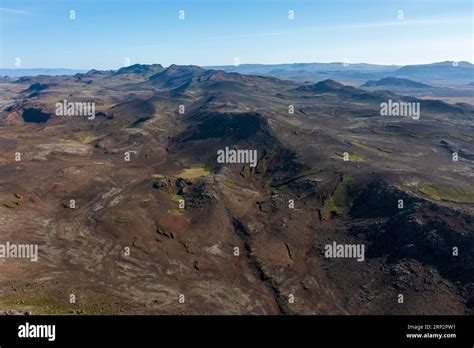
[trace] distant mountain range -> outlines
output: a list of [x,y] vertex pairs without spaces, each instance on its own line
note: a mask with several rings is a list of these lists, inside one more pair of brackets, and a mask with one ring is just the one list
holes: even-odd
[[399,87],[420,88],[430,88],[432,87],[426,84],[414,81],[408,79],[392,77],[387,77],[376,81],[370,80],[363,84],[361,87]]
[[[431,85],[405,78],[393,77],[386,77],[379,80],[370,80],[359,86],[367,91],[388,90],[400,95],[408,95],[416,97],[427,97],[431,98],[435,97],[446,101],[455,102],[472,102],[473,95],[472,84],[455,83],[455,82],[448,80],[442,84],[440,81],[433,81],[433,84]],[[454,98],[461,98],[459,99],[452,99]]]
[[72,69],[67,69],[45,68],[35,68],[33,69],[0,69],[0,76],[16,77],[25,76],[52,75],[50,76],[69,75],[73,75],[79,73],[84,73],[88,70]]
[[[206,66],[205,68],[250,75],[256,75],[271,76],[287,80],[315,82],[331,79],[354,85],[361,85],[370,80],[378,80],[390,77],[391,78],[409,79],[428,84],[471,84],[474,79],[474,65],[465,61],[458,62],[446,61],[430,64],[400,66],[394,65],[380,65],[360,63],[354,64],[348,64],[340,62],[330,63],[303,63],[267,65],[263,64],[244,64],[237,66]],[[16,77],[21,76],[52,75],[73,75],[86,72],[86,70],[66,69],[0,69],[0,76]],[[121,75],[143,73],[150,76],[164,68],[158,64],[148,65],[137,64],[117,70],[114,74]],[[92,70],[88,73],[96,72],[98,70]]]
[[425,83],[452,84],[466,84],[471,82],[474,78],[474,65],[466,61],[459,62],[447,61],[443,62],[430,64],[401,66],[391,65],[358,64],[330,63],[279,64],[275,65],[244,64],[237,66],[216,66],[207,68],[221,69],[227,72],[236,72],[244,74],[256,74],[272,76],[284,79],[299,81],[310,81],[315,82],[327,79],[332,79],[350,84],[359,85],[364,83],[368,80],[377,80],[389,77],[406,78]]
[[405,66],[399,69],[395,72],[394,76],[399,77],[403,77],[423,81],[451,81],[459,83],[465,83],[471,81],[474,77],[474,65],[468,62],[440,62],[442,63],[437,63],[425,65],[415,65]]

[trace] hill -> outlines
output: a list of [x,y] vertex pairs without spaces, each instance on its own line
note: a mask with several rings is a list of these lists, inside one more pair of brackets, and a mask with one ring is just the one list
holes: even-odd
[[397,87],[418,88],[432,88],[429,85],[422,83],[414,81],[408,79],[392,77],[387,77],[381,79],[377,81],[369,80],[360,87]]

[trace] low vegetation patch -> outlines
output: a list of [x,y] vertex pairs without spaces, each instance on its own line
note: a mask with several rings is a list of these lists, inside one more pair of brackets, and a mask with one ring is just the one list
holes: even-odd
[[[348,153],[348,159],[349,161],[353,161],[357,162],[364,161],[365,159],[362,155],[354,153]],[[342,158],[344,158],[344,153],[338,152],[336,152],[336,155]]]
[[328,198],[326,200],[323,207],[322,216],[324,220],[328,220],[332,215],[341,215],[346,213],[352,201],[356,194],[356,189],[352,186],[350,182],[349,177],[344,176],[342,181],[341,181],[332,195]]
[[225,180],[224,185],[229,188],[234,189],[240,188],[232,181],[230,180]]
[[61,300],[52,295],[18,294],[11,295],[0,300],[0,309],[5,310],[12,309],[30,311],[34,315],[70,315],[74,313],[81,314],[116,314],[116,307],[110,303],[110,299],[101,294],[75,294],[82,300],[74,304],[70,304],[68,296]]
[[393,152],[391,149],[385,148],[379,148],[381,147],[377,148],[378,151],[390,154],[394,153]]
[[184,169],[178,176],[185,179],[192,179],[196,178],[210,175],[210,171],[206,169],[206,168],[202,166],[197,166],[199,167],[195,167]]
[[425,183],[418,183],[418,190],[425,195],[434,200],[438,201],[442,200],[447,201],[458,203],[474,203],[474,192],[471,192],[456,188],[441,186]]

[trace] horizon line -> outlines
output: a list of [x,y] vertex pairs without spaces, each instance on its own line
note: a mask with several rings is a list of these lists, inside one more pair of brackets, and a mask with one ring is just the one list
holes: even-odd
[[441,63],[451,63],[453,62],[474,64],[474,63],[467,60],[447,60],[443,61],[434,61],[430,63],[406,64],[381,64],[377,63],[355,62],[344,62],[340,61],[326,62],[304,62],[282,63],[244,63],[237,65],[228,64],[222,65],[209,65],[187,64],[177,64],[173,63],[167,66],[160,63],[136,63],[116,68],[109,68],[105,69],[99,68],[75,68],[53,67],[35,67],[31,68],[15,67],[14,68],[8,67],[0,67],[0,69],[5,70],[75,70],[88,71],[92,70],[105,71],[113,71],[135,65],[161,65],[164,67],[168,67],[173,65],[182,66],[197,66],[205,68],[216,67],[233,67],[238,68],[239,66],[258,65],[270,66],[277,65],[319,64],[340,64],[357,65],[364,64],[368,65],[385,66],[402,67],[406,66],[427,65]]

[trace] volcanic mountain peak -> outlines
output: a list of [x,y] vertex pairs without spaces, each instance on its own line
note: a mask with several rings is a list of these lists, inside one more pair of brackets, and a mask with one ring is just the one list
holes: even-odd
[[258,85],[272,83],[276,83],[282,86],[287,82],[274,77],[268,76],[250,75],[246,75],[238,73],[232,72],[226,72],[222,70],[207,70],[205,74],[200,77],[200,81],[221,82],[236,82],[244,84],[254,85]]
[[316,88],[325,89],[339,89],[345,87],[343,84],[338,82],[331,79],[328,79],[317,83],[315,86]]
[[175,88],[187,84],[191,83],[193,78],[201,76],[206,73],[206,70],[194,65],[178,65],[172,64],[167,68],[153,75],[149,78],[153,85],[164,88]]
[[110,75],[111,73],[111,71],[100,70],[92,69],[83,74],[79,73],[74,76],[80,76],[80,75],[84,76],[88,76],[105,75]]
[[130,73],[144,75],[150,73],[156,73],[163,70],[164,69],[162,65],[160,64],[153,64],[149,65],[141,64],[136,64],[125,67],[124,67],[116,71],[114,75],[118,75]]
[[201,74],[205,72],[207,70],[195,65],[180,65],[172,64],[162,72],[168,75],[173,75],[190,74],[188,73],[197,74]]
[[347,88],[351,88],[351,87],[343,85],[344,84],[338,82],[331,79],[326,79],[328,80],[321,81],[315,84],[306,84],[295,89],[298,91],[307,91],[321,93],[338,91]]
[[237,73],[228,73],[222,70],[208,70],[208,73],[206,77],[209,80],[215,81],[224,80],[235,79],[235,78],[239,79],[243,76],[242,75]]
[[390,86],[403,87],[420,88],[432,88],[429,85],[422,83],[410,80],[411,79],[392,77],[386,77],[377,81],[373,80],[369,80],[360,87],[367,87]]

